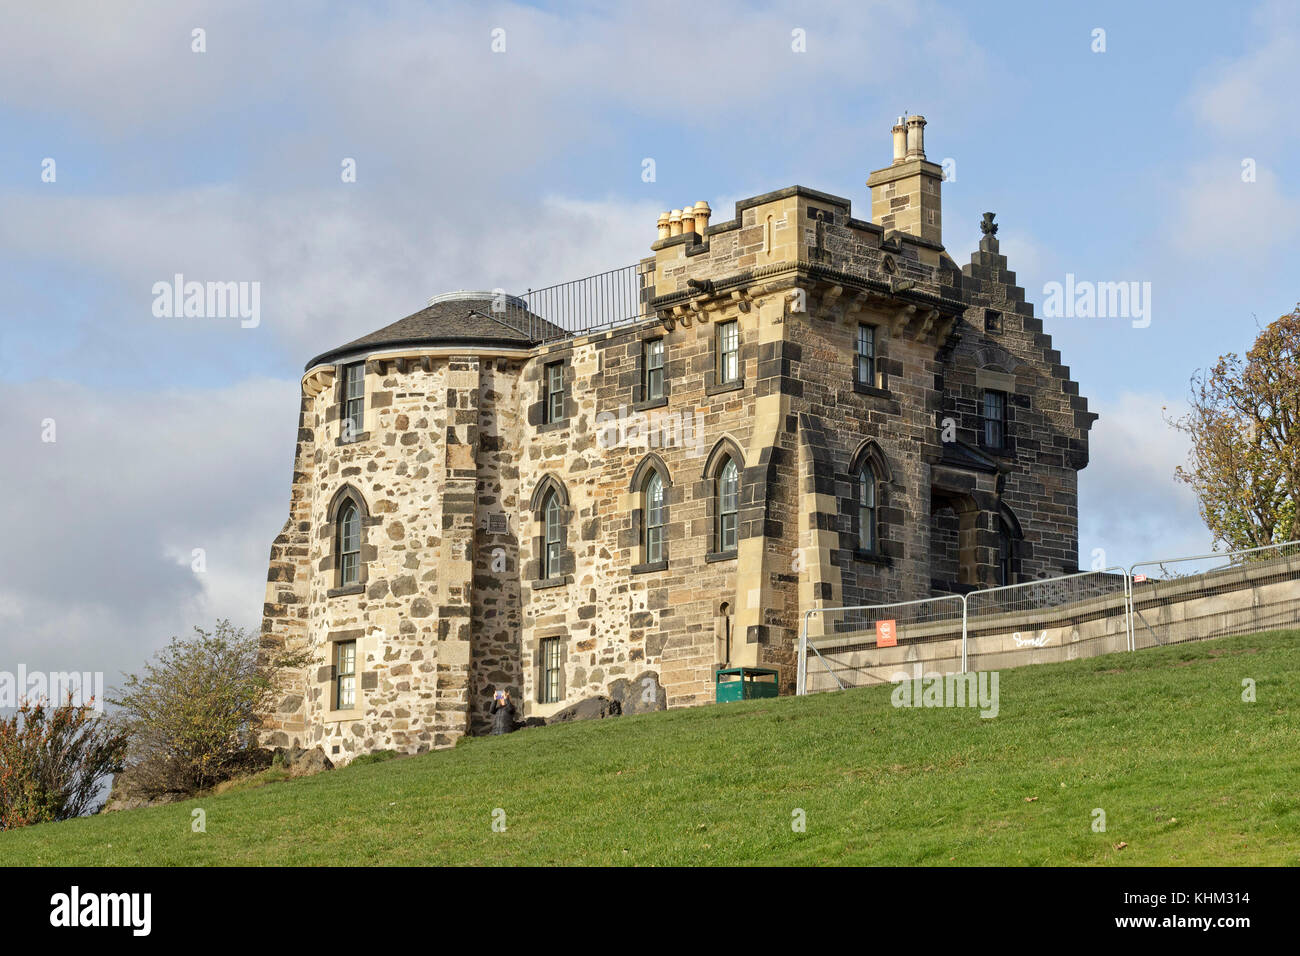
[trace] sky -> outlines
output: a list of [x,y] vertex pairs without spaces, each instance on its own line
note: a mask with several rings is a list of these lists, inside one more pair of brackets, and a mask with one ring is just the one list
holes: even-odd
[[[1261,327],[1294,307],[1300,189],[1294,172],[1300,136],[1292,73],[1300,47],[1300,14],[1291,3],[1094,4],[878,2],[560,4],[249,2],[43,3],[0,11],[0,435],[5,453],[0,511],[0,670],[134,671],[171,637],[222,619],[259,626],[269,548],[287,516],[300,375],[311,356],[410,314],[435,293],[462,288],[534,289],[629,264],[649,253],[658,212],[706,199],[723,222],[738,199],[797,184],[849,198],[858,218],[869,218],[868,172],[888,164],[895,116],[925,114],[927,154],[951,170],[943,189],[944,245],[959,264],[970,261],[984,211],[996,211],[1002,250],[1040,315],[1048,282],[1149,282],[1151,323],[1138,329],[1126,318],[1045,318],[1045,328],[1095,412],[1090,465],[1079,477],[1081,566],[1100,548],[1108,565],[1208,551],[1212,543],[1189,490],[1173,481],[1187,444],[1164,420],[1183,409],[1190,375],[1228,351],[1245,352]],[[156,316],[154,285],[186,279],[259,283],[259,321]]]

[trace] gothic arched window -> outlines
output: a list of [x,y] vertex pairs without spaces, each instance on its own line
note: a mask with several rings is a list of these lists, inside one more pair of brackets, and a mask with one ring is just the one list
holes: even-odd
[[737,550],[738,528],[739,471],[734,459],[728,456],[719,470],[716,488],[717,507],[716,548],[717,552],[729,552]]
[[648,563],[654,563],[663,560],[664,552],[664,531],[666,523],[666,511],[663,481],[658,472],[652,470],[646,478],[643,490],[644,560]]
[[562,513],[558,495],[552,491],[547,494],[543,509],[545,529],[544,534],[543,578],[549,579],[558,576],[559,562],[562,546]]
[[858,488],[857,499],[858,549],[867,552],[874,552],[876,543],[876,475],[870,463],[863,463],[857,475]]
[[346,587],[360,583],[361,520],[359,510],[354,502],[348,501],[340,509],[337,519],[336,533],[339,575],[338,586]]

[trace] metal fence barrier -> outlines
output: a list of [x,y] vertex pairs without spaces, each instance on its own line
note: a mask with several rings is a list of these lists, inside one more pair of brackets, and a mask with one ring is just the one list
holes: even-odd
[[1139,562],[1128,568],[1131,585],[1130,648],[1137,649],[1287,627],[1300,619],[1300,541],[1237,551]]
[[1258,548],[1152,561],[981,590],[912,601],[850,607],[812,608],[803,615],[798,651],[797,691],[800,695],[938,674],[962,673],[1065,660],[1300,625],[1300,540]]
[[[966,604],[960,594],[888,604],[817,609],[806,613],[801,634],[797,685],[800,693],[892,682],[900,675],[921,677],[923,673],[954,673],[962,671],[963,617]],[[882,635],[877,632],[877,621],[894,621],[892,633]],[[810,649],[816,657],[816,665],[809,669],[807,655]]]
[[1128,579],[1123,567],[1035,580],[967,593],[967,670],[992,670],[1024,663],[1040,663],[1093,656],[1128,649],[1127,609]]

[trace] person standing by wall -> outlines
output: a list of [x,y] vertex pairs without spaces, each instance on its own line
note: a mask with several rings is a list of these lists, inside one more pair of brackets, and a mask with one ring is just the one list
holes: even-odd
[[491,735],[495,735],[513,732],[515,728],[515,722],[517,710],[507,691],[496,691],[491,709],[492,723]]

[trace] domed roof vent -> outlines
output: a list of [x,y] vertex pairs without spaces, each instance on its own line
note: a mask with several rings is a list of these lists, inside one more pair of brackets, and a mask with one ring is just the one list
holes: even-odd
[[502,291],[485,291],[458,290],[434,295],[428,299],[427,306],[433,306],[440,303],[461,301],[490,302],[500,299],[506,304],[519,308],[526,308],[526,303],[519,297],[507,294]]

